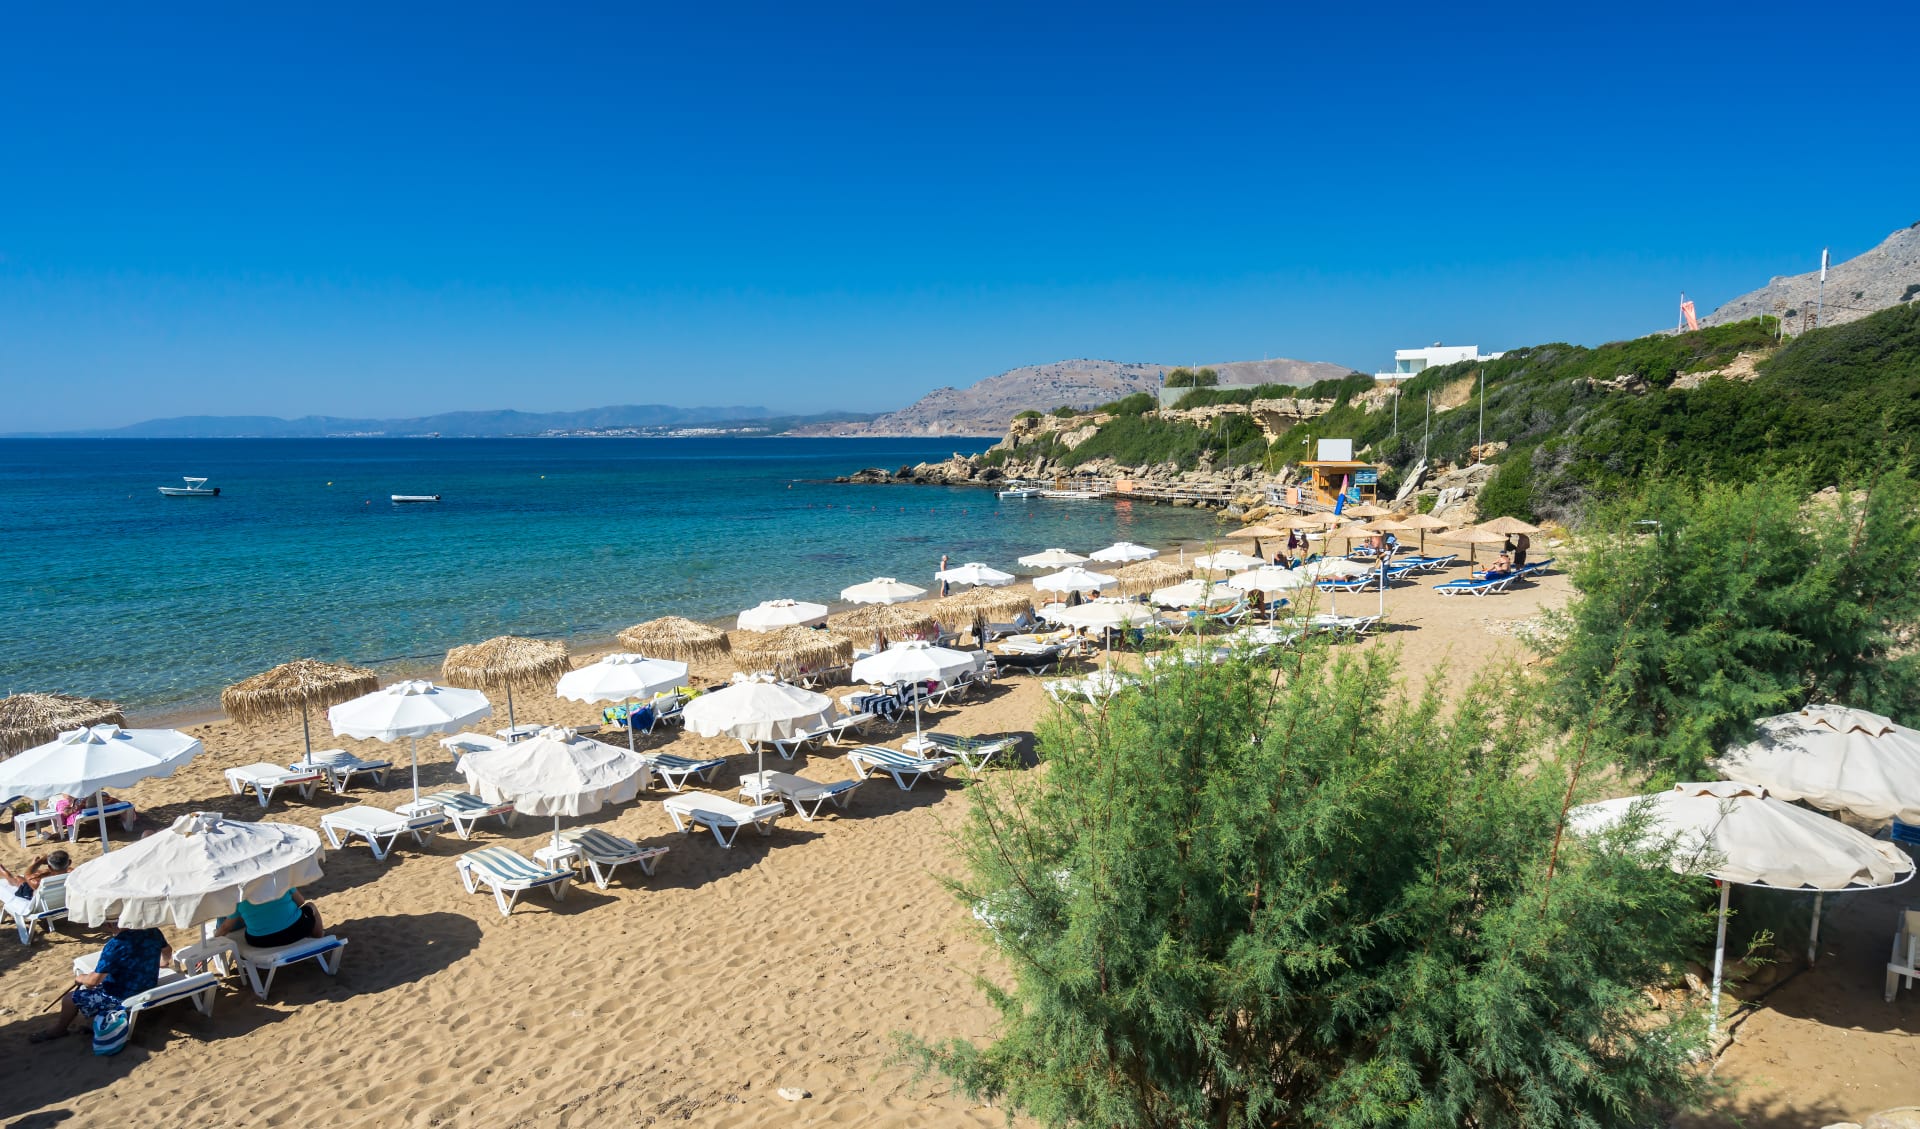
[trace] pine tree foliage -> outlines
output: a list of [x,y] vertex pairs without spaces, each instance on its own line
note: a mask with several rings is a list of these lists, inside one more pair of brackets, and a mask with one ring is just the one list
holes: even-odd
[[1753,720],[1820,701],[1859,706],[1903,718],[1920,708],[1920,659],[1909,643],[1920,629],[1920,491],[1905,473],[1896,470],[1861,488],[1809,499],[1806,477],[1789,473],[1741,484],[1690,483],[1668,477],[1650,481],[1641,492],[1597,511],[1571,575],[1577,594],[1560,618],[1562,643],[1550,663],[1563,724],[1601,735],[1629,764],[1667,780],[1697,778],[1710,758],[1729,743],[1750,739]]
[[955,1078],[965,1091],[1058,1126],[1581,1127],[1644,1125],[1694,1091],[1687,1055],[1699,1045],[1697,1024],[1655,1019],[1641,991],[1705,924],[1683,881],[1662,868],[1561,836],[1571,773],[1541,750],[1535,711],[1514,680],[1476,684],[1450,712],[1433,689],[1412,701],[1397,697],[1390,657],[1333,658],[1319,650],[1286,654],[1278,671],[1246,661],[1169,667],[1099,711],[1062,711],[1041,729],[1045,769],[980,790],[963,839],[970,875],[957,889],[989,930],[1014,973],[1009,991],[981,982],[1002,1015],[997,1037],[985,1045],[909,1043],[909,1054]]

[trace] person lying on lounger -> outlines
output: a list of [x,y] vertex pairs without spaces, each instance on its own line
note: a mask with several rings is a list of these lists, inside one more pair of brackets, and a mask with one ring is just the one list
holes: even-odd
[[113,933],[100,953],[91,972],[74,974],[74,985],[62,999],[60,1014],[51,1026],[33,1033],[29,1038],[31,1042],[46,1042],[69,1034],[74,1019],[83,1013],[91,1018],[112,1014],[123,1009],[123,1000],[157,986],[160,970],[171,958],[170,946],[160,929],[121,929],[115,925]]
[[16,873],[0,864],[0,878],[7,887],[11,887],[0,907],[9,912],[24,914],[28,912],[38,887],[45,878],[66,873],[71,870],[70,856],[63,850],[55,850],[48,854],[34,857],[22,872]]
[[238,902],[236,913],[222,922],[215,935],[224,936],[242,929],[245,943],[252,948],[274,948],[325,935],[316,906],[295,888],[266,903]]
[[1488,580],[1498,580],[1512,575],[1513,569],[1512,559],[1507,553],[1503,552],[1487,567],[1482,578]]
[[[93,808],[93,797],[84,799],[65,794],[55,797],[53,809],[56,815],[56,825],[61,836],[70,831],[79,820],[81,812]],[[119,816],[122,828],[128,832],[132,831],[138,818],[138,811],[130,804]],[[99,807],[104,808],[121,801],[106,792],[97,793]]]

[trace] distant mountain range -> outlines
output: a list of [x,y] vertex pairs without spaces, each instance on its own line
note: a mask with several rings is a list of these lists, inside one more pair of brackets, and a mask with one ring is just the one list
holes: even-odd
[[[795,427],[793,434],[849,436],[997,436],[1005,432],[1013,416],[1021,410],[1048,410],[1062,406],[1088,408],[1136,393],[1155,391],[1171,365],[1075,359],[1013,369],[963,388],[940,387],[906,408],[864,422],[826,422]],[[1287,384],[1301,386],[1346,376],[1352,369],[1343,365],[1282,359],[1191,366],[1215,368],[1223,385]]]
[[484,438],[525,437],[559,434],[656,433],[689,427],[776,432],[804,423],[837,420],[864,421],[873,417],[851,413],[828,413],[803,417],[780,416],[762,407],[748,406],[683,408],[664,405],[625,405],[566,412],[533,413],[510,410],[452,412],[405,419],[379,419],[309,416],[291,420],[264,416],[189,416],[152,420],[119,428],[51,433],[15,433],[7,438],[287,438],[442,436]]
[[[1853,322],[1883,309],[1920,300],[1920,223],[1894,232],[1873,249],[1830,267],[1824,292],[1825,300],[1819,323],[1829,326]],[[1701,321],[1706,325],[1728,324],[1759,316],[1782,316],[1789,334],[1808,329],[1822,294],[1818,270],[1799,275],[1774,277],[1766,286],[1726,302]]]

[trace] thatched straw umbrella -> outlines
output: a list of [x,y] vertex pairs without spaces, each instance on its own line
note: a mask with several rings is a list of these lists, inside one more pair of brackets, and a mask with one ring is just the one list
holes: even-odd
[[50,742],[63,731],[103,724],[124,725],[125,720],[117,704],[110,701],[63,694],[23,693],[0,699],[0,754],[10,755]]
[[1418,530],[1420,534],[1420,551],[1424,556],[1424,538],[1428,532],[1449,529],[1453,524],[1431,514],[1417,513],[1400,519],[1400,524],[1410,529]]
[[856,641],[871,639],[883,645],[888,640],[935,635],[940,631],[940,624],[922,605],[887,605],[875,604],[864,606],[832,618],[829,625],[834,632]]
[[1111,574],[1121,582],[1118,589],[1121,594],[1129,596],[1139,595],[1187,579],[1192,571],[1190,566],[1167,560],[1153,560],[1135,563],[1113,570]]
[[221,694],[222,707],[229,716],[244,724],[273,720],[296,711],[301,715],[304,747],[309,758],[312,753],[309,714],[310,708],[326,708],[378,690],[379,680],[374,670],[304,658],[288,662],[227,687]]
[[479,643],[454,647],[448,651],[443,666],[443,676],[450,685],[472,689],[506,691],[509,709],[509,727],[515,727],[513,692],[516,686],[532,689],[550,688],[559,677],[573,669],[564,644],[558,641],[502,635]]
[[1503,535],[1533,535],[1541,532],[1541,528],[1510,516],[1503,516],[1479,524],[1476,528]]
[[932,605],[933,614],[943,623],[970,624],[976,642],[985,645],[984,624],[994,620],[1006,621],[1033,610],[1033,593],[1023,589],[977,587],[939,600]]
[[721,662],[728,656],[730,649],[729,638],[724,630],[678,616],[667,616],[629,627],[618,634],[618,641],[628,650],[650,657],[684,662],[692,666],[705,666]]
[[768,632],[737,632],[732,651],[734,661],[741,671],[749,673],[770,672],[783,679],[795,677],[804,671],[845,664],[851,661],[854,648],[853,641],[832,632],[797,626],[791,626]]

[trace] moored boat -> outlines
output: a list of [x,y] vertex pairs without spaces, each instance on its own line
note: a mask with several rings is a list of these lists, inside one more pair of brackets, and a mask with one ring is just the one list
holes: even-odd
[[220,487],[207,487],[208,478],[204,477],[182,477],[186,485],[182,487],[158,487],[159,492],[165,497],[214,497],[220,495]]
[[998,496],[1003,498],[1026,499],[1042,496],[1043,490],[1038,487],[1016,487],[1000,490]]
[[439,494],[431,495],[407,495],[395,494],[390,496],[393,503],[398,504],[425,503],[436,503],[442,500]]

